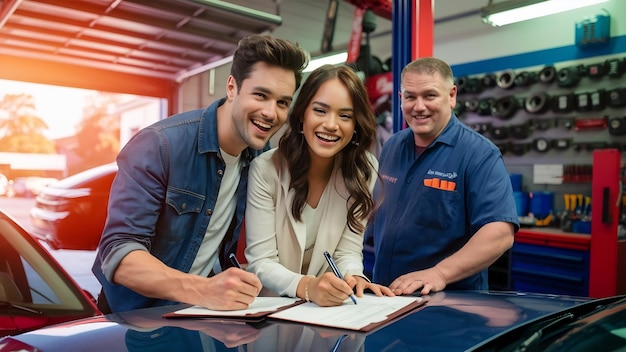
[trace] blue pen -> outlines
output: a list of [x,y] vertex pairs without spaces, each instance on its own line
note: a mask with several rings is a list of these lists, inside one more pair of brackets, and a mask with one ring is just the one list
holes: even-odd
[[341,344],[348,336],[347,334],[344,334],[337,340],[330,352],[335,352],[339,351],[339,348]]
[[[324,251],[324,255],[332,270],[335,275],[342,280],[344,280],[344,279],[338,268],[334,262],[328,251]],[[351,293],[350,297],[354,304],[357,304],[356,298],[353,293],[352,295]]]

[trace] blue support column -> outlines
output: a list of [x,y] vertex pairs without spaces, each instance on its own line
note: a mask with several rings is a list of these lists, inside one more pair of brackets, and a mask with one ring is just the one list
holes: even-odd
[[434,20],[433,8],[434,0],[393,0],[392,9],[392,52],[393,92],[392,102],[393,122],[393,129],[395,133],[404,127],[404,120],[400,108],[400,100],[398,94],[400,90],[400,76],[402,68],[411,61],[419,57],[433,56],[433,42]]
[[400,107],[400,100],[398,94],[400,90],[400,74],[403,67],[411,61],[413,37],[411,32],[413,13],[415,11],[414,7],[415,0],[393,0],[392,11],[392,61],[393,83],[392,103],[393,121],[393,131],[396,132],[402,129],[404,121]]

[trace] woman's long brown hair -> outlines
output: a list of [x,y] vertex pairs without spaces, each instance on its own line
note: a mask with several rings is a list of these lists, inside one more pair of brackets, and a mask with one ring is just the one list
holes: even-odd
[[295,195],[291,210],[295,219],[301,221],[302,212],[305,206],[309,191],[307,177],[310,167],[310,158],[305,138],[300,132],[302,119],[312,99],[322,84],[331,79],[337,78],[348,90],[351,96],[354,110],[353,117],[355,121],[356,143],[348,143],[341,152],[341,169],[350,198],[346,200],[348,207],[348,225],[351,230],[358,233],[364,231],[364,226],[360,221],[367,219],[374,208],[374,202],[369,187],[370,180],[378,175],[373,169],[367,152],[375,141],[377,124],[368,97],[364,83],[350,67],[325,65],[313,71],[305,81],[294,104],[288,120],[288,128],[279,141],[279,153],[286,161],[291,175],[290,188],[295,190]]

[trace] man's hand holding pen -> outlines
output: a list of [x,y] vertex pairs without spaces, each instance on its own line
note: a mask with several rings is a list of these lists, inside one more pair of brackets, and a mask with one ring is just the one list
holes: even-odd
[[[195,281],[188,285],[189,289],[184,290],[186,294],[185,301],[191,304],[201,306],[215,310],[234,310],[245,309],[252,303],[259,294],[262,288],[262,284],[258,277],[254,274],[241,269],[236,257],[232,256],[230,259],[233,267],[227,269],[210,277],[190,276]],[[196,281],[201,283],[195,285]]]

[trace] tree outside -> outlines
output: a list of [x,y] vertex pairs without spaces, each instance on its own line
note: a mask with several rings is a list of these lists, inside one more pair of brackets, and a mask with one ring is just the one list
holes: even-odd
[[44,135],[44,131],[48,129],[48,125],[39,117],[36,114],[35,100],[33,96],[26,94],[9,94],[4,96],[0,102],[0,151],[8,152],[29,153],[56,153],[55,143]]
[[24,93],[20,94],[5,94],[0,101],[0,152],[35,154],[63,154],[67,156],[67,163],[65,172],[46,170],[39,170],[34,167],[22,170],[14,170],[8,165],[0,165],[0,172],[11,178],[26,176],[50,176],[61,178],[87,169],[99,165],[114,161],[120,147],[120,139],[119,114],[113,113],[114,107],[120,100],[120,94],[98,92],[83,101],[83,119],[78,123],[76,135],[57,140],[50,139],[44,134],[49,127],[45,121],[37,115],[36,101],[32,95]]
[[80,162],[74,165],[70,165],[70,172],[75,173],[93,167],[114,161],[120,149],[120,118],[118,113],[115,113],[115,106],[120,103],[120,96],[117,94],[101,92],[94,96],[87,98],[85,104],[83,111],[83,118],[79,123],[76,138],[77,143],[76,154],[79,158]]
[[38,157],[42,154],[56,154],[55,143],[43,134],[49,127],[36,113],[35,98],[30,94],[6,94],[0,101],[0,151],[6,156],[0,164],[0,171],[6,178],[11,179],[28,176],[61,177],[65,175],[66,169],[65,163],[60,167],[49,168],[32,165],[25,167],[14,168],[13,163],[19,158],[23,164],[24,155],[32,155]]

